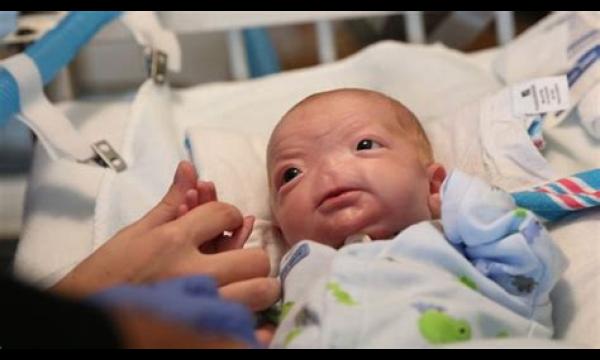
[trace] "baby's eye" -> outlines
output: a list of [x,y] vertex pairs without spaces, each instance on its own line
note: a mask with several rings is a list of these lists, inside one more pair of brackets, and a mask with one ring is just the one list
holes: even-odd
[[359,141],[356,147],[356,151],[357,149],[358,151],[372,149],[381,147],[381,144],[373,140],[369,139],[361,139],[363,140]]
[[284,173],[282,177],[283,183],[284,184],[290,181],[295,178],[295,177],[301,173],[299,169],[297,168],[288,168]]

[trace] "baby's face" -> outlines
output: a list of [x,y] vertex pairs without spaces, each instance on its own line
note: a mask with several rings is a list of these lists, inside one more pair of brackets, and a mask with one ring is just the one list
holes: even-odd
[[419,221],[431,219],[431,212],[429,207],[430,185],[428,171],[419,159],[418,150],[404,133],[396,118],[397,114],[386,100],[370,96],[339,94],[316,99],[300,106],[290,112],[273,134],[268,151],[268,170],[273,215],[286,241],[290,246],[301,240],[308,239],[340,248],[348,236],[359,233],[368,235],[374,239],[390,238],[403,229]]

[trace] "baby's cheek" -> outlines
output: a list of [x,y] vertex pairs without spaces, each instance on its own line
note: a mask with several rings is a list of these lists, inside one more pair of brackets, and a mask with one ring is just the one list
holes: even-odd
[[306,228],[302,221],[306,219],[306,215],[300,206],[295,207],[291,206],[287,206],[282,208],[278,211],[277,219],[283,236],[285,240],[288,245],[292,245],[301,240],[302,230]]
[[428,182],[414,179],[397,179],[396,184],[388,184],[379,195],[381,200],[386,203],[388,209],[388,214],[402,218],[408,222],[416,223],[416,222],[429,219]]
[[429,209],[428,197],[428,193],[422,190],[420,191],[416,190],[410,193],[406,193],[402,194],[402,200],[395,204],[395,209],[394,213],[398,214],[402,220],[403,226],[409,226],[417,223],[421,221],[430,220],[431,216]]

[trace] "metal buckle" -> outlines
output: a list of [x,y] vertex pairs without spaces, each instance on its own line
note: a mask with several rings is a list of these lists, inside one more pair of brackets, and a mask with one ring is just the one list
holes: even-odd
[[161,85],[165,83],[167,78],[167,64],[168,58],[167,54],[159,50],[148,48],[145,50],[146,54],[146,63],[147,77],[151,77],[155,83]]
[[96,155],[92,160],[98,164],[104,167],[109,167],[117,172],[121,172],[125,170],[127,166],[125,162],[106,140],[101,140],[94,143],[91,146]]

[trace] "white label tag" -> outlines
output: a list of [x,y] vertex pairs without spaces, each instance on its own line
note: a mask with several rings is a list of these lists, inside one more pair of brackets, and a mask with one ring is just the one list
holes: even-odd
[[555,112],[568,109],[570,105],[569,87],[566,76],[559,76],[542,78],[517,84],[512,87],[512,102],[513,112],[514,116],[533,115],[544,113]]

